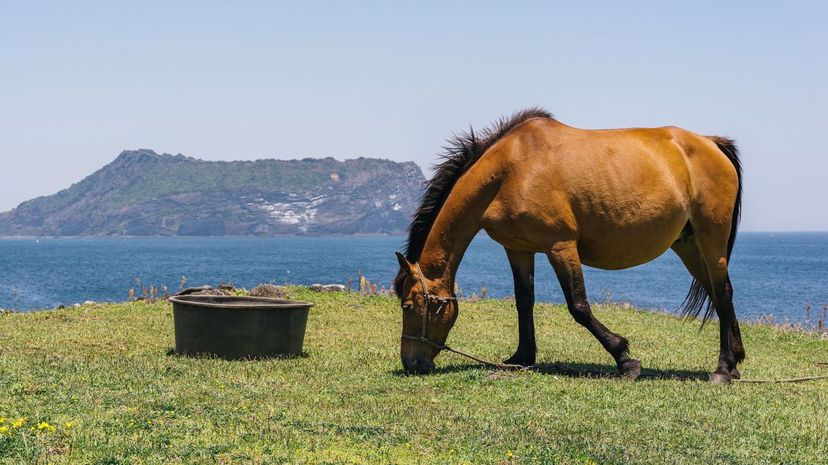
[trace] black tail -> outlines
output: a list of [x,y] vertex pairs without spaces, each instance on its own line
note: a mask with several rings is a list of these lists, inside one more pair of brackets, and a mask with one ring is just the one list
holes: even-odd
[[733,209],[731,228],[728,242],[727,255],[728,262],[729,262],[731,253],[734,246],[741,213],[742,183],[742,171],[741,162],[739,156],[739,152],[733,140],[728,138],[715,136],[709,136],[708,138],[717,144],[719,149],[725,154],[732,164],[737,172],[738,188]]
[[[728,240],[727,251],[728,265],[734,245],[740,219],[741,209],[742,187],[742,169],[738,149],[733,140],[724,137],[714,136],[706,137],[713,141],[724,155],[729,159],[737,172],[738,188],[733,209],[730,233]],[[712,317],[714,308],[710,299],[702,283],[694,279],[686,297],[680,308],[680,313],[688,319],[695,318],[705,309],[702,325]]]

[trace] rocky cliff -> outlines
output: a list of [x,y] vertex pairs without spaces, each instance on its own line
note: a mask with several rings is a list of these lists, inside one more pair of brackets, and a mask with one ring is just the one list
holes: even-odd
[[157,154],[150,150],[123,151],[114,161],[72,186],[53,195],[26,201],[11,211],[0,214],[0,236],[185,236],[395,233],[403,232],[422,192],[425,180],[420,168],[413,162],[400,163],[387,160],[366,158],[338,161],[332,158],[292,160],[266,160],[222,162],[205,161],[181,155]]

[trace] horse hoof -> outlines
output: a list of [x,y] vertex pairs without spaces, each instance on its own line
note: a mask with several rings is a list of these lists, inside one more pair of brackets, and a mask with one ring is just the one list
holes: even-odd
[[729,373],[721,373],[715,372],[710,375],[709,382],[713,384],[722,385],[726,385],[731,383],[732,377]]
[[739,370],[735,368],[730,371],[730,375],[732,379],[740,379],[741,376]]
[[535,360],[534,356],[527,356],[517,353],[516,352],[513,356],[503,361],[503,364],[510,365],[518,365],[523,367],[527,367],[535,365]]
[[630,359],[623,362],[619,367],[620,376],[625,379],[633,380],[637,379],[640,375],[641,371],[641,365],[639,361],[634,359]]

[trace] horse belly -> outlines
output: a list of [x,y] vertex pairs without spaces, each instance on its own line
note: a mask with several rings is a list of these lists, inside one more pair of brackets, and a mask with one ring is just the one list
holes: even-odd
[[578,248],[581,261],[588,266],[605,269],[623,269],[647,263],[664,253],[676,240],[687,223],[690,215],[685,207],[677,202],[670,205],[650,205],[650,208],[631,208],[618,217],[603,218],[599,217],[584,218],[579,222],[580,236],[578,240]]

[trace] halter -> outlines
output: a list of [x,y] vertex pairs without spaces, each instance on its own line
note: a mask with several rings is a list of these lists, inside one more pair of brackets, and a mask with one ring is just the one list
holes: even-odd
[[444,344],[439,344],[426,338],[428,317],[429,313],[428,308],[430,302],[437,302],[440,304],[435,313],[438,314],[451,302],[457,302],[456,296],[446,297],[441,297],[435,296],[429,293],[424,277],[420,267],[419,263],[415,263],[420,283],[424,293],[425,307],[423,313],[423,321],[420,336],[414,336],[402,334],[401,338],[421,342],[440,350],[449,348]]
[[492,362],[452,348],[445,344],[439,344],[427,338],[428,306],[430,302],[437,302],[440,304],[435,313],[438,314],[451,302],[457,303],[457,296],[445,297],[436,296],[430,294],[427,287],[424,276],[421,270],[419,263],[415,263],[420,283],[424,293],[424,300],[425,306],[423,310],[423,321],[420,336],[415,336],[404,334],[400,335],[402,339],[413,340],[427,345],[438,350],[444,350],[455,353],[491,367],[499,369],[512,370],[522,370],[526,368],[518,365]]

